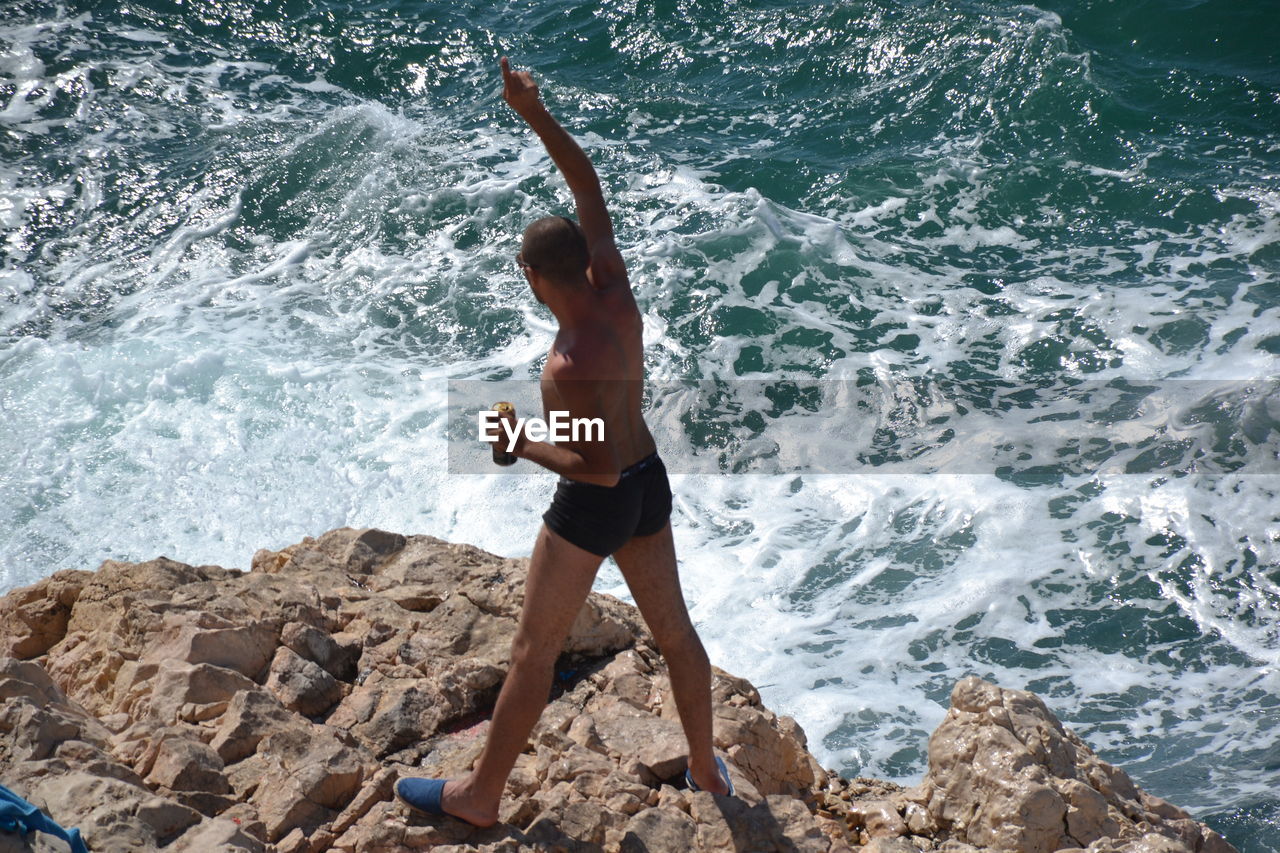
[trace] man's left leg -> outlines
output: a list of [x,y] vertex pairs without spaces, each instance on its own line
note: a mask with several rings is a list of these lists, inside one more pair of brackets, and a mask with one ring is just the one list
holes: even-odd
[[634,537],[613,555],[667,665],[678,713],[689,744],[689,772],[700,789],[722,794],[730,791],[727,780],[722,780],[714,757],[711,673],[708,657],[691,620],[681,591],[671,525],[669,521],[655,534]]
[[531,731],[547,704],[554,675],[554,664],[564,646],[565,640],[592,586],[603,558],[572,544],[544,526],[540,530],[529,565],[523,607],[512,649],[510,668],[499,695],[490,724],[487,741],[477,765],[468,777],[446,783],[441,802],[447,812],[477,825],[486,826],[496,823],[501,795],[518,755],[525,749]]

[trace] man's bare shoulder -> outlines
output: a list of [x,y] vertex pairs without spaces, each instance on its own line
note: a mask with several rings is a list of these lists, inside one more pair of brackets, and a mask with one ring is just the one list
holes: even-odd
[[629,281],[624,271],[618,278],[603,278],[603,282],[593,278],[592,283],[600,300],[600,305],[607,322],[615,334],[625,335],[636,330],[642,323],[639,307]]
[[601,388],[605,383],[597,370],[590,367],[590,359],[568,356],[549,361],[544,372],[543,381],[553,386],[555,397],[570,411],[579,414],[596,414],[599,408]]
[[611,322],[603,321],[596,328],[577,333],[571,342],[557,349],[548,360],[543,373],[544,378],[560,383],[595,382],[623,378],[626,374],[625,346],[616,328],[611,328]]

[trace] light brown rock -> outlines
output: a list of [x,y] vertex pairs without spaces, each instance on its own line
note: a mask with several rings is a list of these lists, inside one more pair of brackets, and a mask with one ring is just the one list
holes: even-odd
[[935,826],[955,841],[986,849],[1041,853],[1078,848],[1134,853],[1172,853],[1175,848],[1197,850],[1211,842],[1211,831],[1192,820],[1184,812],[1138,790],[1125,772],[1100,760],[1074,733],[1066,729],[1035,694],[1002,688],[975,678],[964,679],[954,687],[951,710],[929,741],[929,771],[919,789]]
[[848,813],[854,821],[854,825],[864,827],[867,835],[872,838],[894,838],[908,834],[908,825],[891,802],[884,800],[860,800],[850,804]]
[[193,664],[204,663],[233,670],[252,680],[257,679],[270,660],[276,645],[277,631],[270,623],[254,622],[239,626],[215,613],[203,612],[167,614],[158,641],[143,655],[143,661],[182,661]]
[[82,571],[60,571],[40,583],[13,591],[0,600],[0,653],[21,659],[32,658],[45,653],[65,636],[72,608],[91,573]]
[[319,665],[334,678],[340,681],[351,681],[357,676],[359,659],[363,646],[358,637],[348,634],[333,635],[312,626],[290,621],[281,632],[281,643],[301,657]]
[[771,713],[749,682],[715,669],[712,686],[715,741],[739,793],[734,799],[684,789],[687,749],[666,670],[634,607],[593,593],[572,625],[554,695],[508,783],[499,826],[484,831],[455,820],[413,816],[391,799],[392,782],[401,774],[455,778],[472,768],[487,734],[489,713],[507,671],[528,563],[423,536],[343,528],[255,558],[252,573],[161,559],[134,564],[108,561],[96,572],[63,572],[0,599],[0,646],[29,659],[0,658],[0,759],[7,784],[84,833],[94,851],[253,850],[359,853],[429,849],[480,851],[852,851],[856,846],[878,852],[1090,849],[1090,853],[1231,853],[1230,845],[1178,808],[1140,791],[1123,771],[1102,762],[1034,696],[969,679],[957,685],[948,717],[930,742],[930,774],[914,789],[869,779],[845,780],[818,767],[795,720]]
[[147,778],[148,783],[175,791],[203,792],[223,795],[231,790],[223,773],[224,765],[217,753],[207,745],[191,738],[178,736],[161,740]]
[[291,728],[271,734],[259,744],[258,753],[264,760],[265,771],[252,799],[265,826],[269,840],[278,841],[296,829],[307,837],[324,822],[331,820],[356,794],[365,776],[365,769],[359,752],[343,744],[336,734],[319,727],[309,726]]
[[920,848],[904,838],[896,837],[876,837],[862,847],[862,853],[920,853]]
[[179,661],[165,660],[158,664],[150,697],[150,715],[167,723],[182,721],[196,723],[214,719],[223,715],[236,692],[255,689],[257,684],[234,670],[205,663],[191,664]]
[[320,716],[330,709],[343,697],[343,689],[332,675],[315,662],[305,659],[286,646],[281,646],[275,650],[265,686],[280,702],[285,708],[307,717]]
[[647,784],[672,780],[682,775],[687,765],[687,746],[682,728],[675,722],[646,715],[610,717],[596,721],[595,731],[610,756],[619,758],[624,765],[629,758],[636,761]]
[[211,853],[211,851],[244,851],[248,853],[265,853],[266,847],[260,840],[250,835],[234,820],[222,817],[205,821],[193,827],[181,836],[167,849],[175,853]]
[[693,819],[680,810],[672,808],[650,808],[637,813],[625,826],[619,848],[624,853],[647,853],[658,850],[689,851],[696,849],[697,825]]
[[209,745],[215,751],[225,764],[235,763],[253,754],[263,738],[275,732],[298,725],[299,720],[273,696],[264,690],[255,688],[236,692],[229,701],[227,709],[220,718],[218,727]]
[[17,791],[62,824],[79,828],[86,843],[96,853],[111,853],[150,849],[167,843],[201,821],[201,815],[196,811],[154,795],[146,789],[114,778],[94,776],[82,771],[72,771],[39,779],[26,791]]

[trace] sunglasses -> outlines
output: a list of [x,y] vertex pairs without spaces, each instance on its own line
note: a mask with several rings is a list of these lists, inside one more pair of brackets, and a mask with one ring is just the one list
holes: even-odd
[[522,255],[518,253],[515,257],[516,263],[523,269],[536,269],[536,265],[531,264],[524,261]]

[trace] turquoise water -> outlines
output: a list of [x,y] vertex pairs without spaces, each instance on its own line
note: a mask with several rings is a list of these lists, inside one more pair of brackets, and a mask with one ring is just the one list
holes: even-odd
[[[499,99],[498,54],[536,71],[548,101],[597,161],[645,319],[655,412],[689,382],[720,389],[709,425],[668,418],[665,447],[677,490],[676,531],[688,596],[715,663],[753,679],[771,706],[800,720],[826,765],[912,783],[954,680],[971,673],[1037,691],[1107,759],[1124,764],[1145,788],[1192,809],[1245,851],[1280,850],[1280,511],[1280,394],[1280,15],[1272,2],[606,3],[17,3],[0,24],[0,589],[109,557],[247,566],[253,552],[345,524],[427,533],[525,555],[555,478],[523,470],[499,480],[449,470],[448,380],[534,377],[552,332],[511,262],[524,223],[569,204],[543,153]],[[713,452],[738,428],[787,463],[776,470],[736,466]],[[795,427],[791,412],[834,412],[856,436]],[[837,466],[794,453],[803,436],[812,443]],[[598,588],[624,592],[610,566]]]

